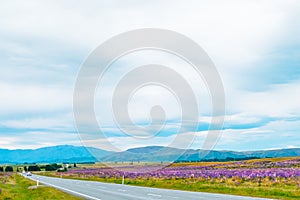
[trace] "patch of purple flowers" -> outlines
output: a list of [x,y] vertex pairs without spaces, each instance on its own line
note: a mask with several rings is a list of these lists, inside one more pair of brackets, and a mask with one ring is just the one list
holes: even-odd
[[113,168],[104,167],[100,168],[70,170],[66,173],[77,175],[103,177],[107,178],[112,177],[121,177],[124,175],[128,178],[192,178],[216,179],[223,178],[230,178],[237,177],[246,180],[251,180],[259,178],[265,178],[269,177],[270,179],[285,178],[283,179],[292,178],[300,178],[300,159],[293,159],[295,160],[290,160],[278,162],[261,161],[257,162],[251,162],[242,161],[224,164],[214,164],[207,166],[173,165],[163,168],[158,168],[160,167],[155,165],[139,166],[125,166]]

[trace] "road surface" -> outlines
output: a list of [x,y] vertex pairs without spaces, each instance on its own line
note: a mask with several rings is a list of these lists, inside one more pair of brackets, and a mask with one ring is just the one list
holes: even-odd
[[92,181],[85,181],[79,180],[67,179],[48,177],[36,175],[26,176],[25,177],[46,185],[56,188],[77,196],[82,197],[86,199],[101,200],[257,200],[262,198],[256,198],[237,196],[230,195],[216,194],[197,192],[193,192],[174,190],[132,186],[126,185],[105,183]]

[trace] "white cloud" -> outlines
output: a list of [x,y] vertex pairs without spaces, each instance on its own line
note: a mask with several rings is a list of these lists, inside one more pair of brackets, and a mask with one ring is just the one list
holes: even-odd
[[244,111],[245,112],[252,113],[252,115],[258,115],[274,117],[290,117],[294,115],[299,116],[300,112],[300,107],[299,103],[300,99],[300,93],[296,91],[300,91],[300,81],[296,81],[291,83],[274,85],[271,89],[267,91],[257,92],[242,92],[238,93],[235,97],[237,99],[233,99],[229,102],[230,110],[234,110],[238,112]]
[[[243,87],[246,79],[250,79],[252,89],[256,89],[259,77],[244,77],[247,71],[259,71],[263,66],[256,63],[264,61],[266,56],[281,45],[296,44],[300,43],[298,18],[299,2],[291,0],[287,3],[282,1],[208,1],[194,1],[184,2],[183,1],[155,1],[148,3],[137,1],[122,2],[118,1],[67,2],[57,1],[46,2],[34,1],[27,1],[23,3],[16,1],[10,1],[2,2],[0,9],[0,97],[1,125],[5,127],[24,128],[28,127],[37,128],[65,127],[74,128],[69,115],[64,114],[72,111],[72,91],[78,68],[86,56],[96,47],[104,41],[112,36],[131,29],[150,27],[170,29],[186,35],[197,42],[205,49],[216,64],[224,83],[228,115],[225,121],[230,124],[248,124],[255,123],[266,117],[284,118],[299,117],[300,113],[299,99],[300,82],[288,80],[283,84],[274,85],[272,82],[260,91],[247,90]],[[256,133],[267,137],[281,123],[277,121],[272,123],[272,127],[242,130],[225,130],[225,139],[228,145],[221,141],[221,147],[236,147],[237,139],[226,139],[226,135],[240,134],[242,139],[252,141],[247,135]],[[136,97],[136,102],[131,106],[135,120],[145,117],[143,104],[151,105],[151,98],[144,102],[142,97],[154,95],[148,90]],[[200,122],[209,122],[211,117],[205,117],[210,112],[210,105],[204,90],[197,95],[201,100],[201,112],[207,114],[200,117]],[[175,101],[166,105],[172,97],[158,94],[161,98],[155,99],[164,103],[171,117],[177,116],[178,110],[172,108],[176,105]],[[11,148],[25,137],[24,136],[2,137],[2,145]],[[138,64],[152,61],[145,55],[141,57],[122,61]],[[145,145],[166,143],[171,138],[165,137],[149,141],[143,141]],[[129,138],[126,144],[117,142],[118,138],[114,138],[116,144],[124,148],[134,147],[143,144],[131,142]],[[97,111],[103,114],[103,118],[108,119],[110,109],[103,104]],[[174,60],[162,61],[167,58],[163,57],[156,60],[172,66],[178,61]],[[35,141],[37,145],[50,145],[37,135]],[[190,80],[192,85],[197,87],[199,83],[193,81],[193,74],[186,73],[186,77]],[[108,93],[104,92],[103,100],[109,102]],[[290,130],[289,134],[295,136],[299,130]],[[119,73],[111,73],[110,79]],[[274,140],[274,144],[281,145],[279,141]],[[109,85],[113,82],[108,80]]]
[[52,86],[32,85],[28,85],[19,83],[17,84],[9,84],[4,82],[0,82],[0,92],[1,90],[0,99],[0,105],[1,115],[9,114],[34,113],[38,113],[43,114],[43,112],[51,113],[64,110],[70,110],[72,103],[72,90],[65,88],[57,86],[51,87]]
[[24,130],[29,129],[33,130],[40,129],[56,131],[68,131],[73,132],[75,131],[71,131],[74,129],[73,124],[73,118],[72,114],[61,114],[63,115],[45,116],[41,116],[39,117],[35,115],[32,117],[28,117],[10,120],[4,120],[0,121],[0,126],[2,127],[14,129]]
[[18,134],[5,134],[8,136],[4,136],[0,135],[0,142],[1,148],[10,149],[34,149],[43,147],[48,146],[64,145],[66,144],[79,146],[82,145],[79,139],[77,134],[72,134],[61,132],[55,132],[57,133],[49,132],[41,132],[35,131],[37,132],[26,132]]

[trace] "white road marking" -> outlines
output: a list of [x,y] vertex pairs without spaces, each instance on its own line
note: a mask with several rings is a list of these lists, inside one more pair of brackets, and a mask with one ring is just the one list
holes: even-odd
[[162,195],[155,194],[149,193],[146,195],[157,197],[161,197]]
[[119,189],[117,190],[120,191],[125,192],[127,190]]

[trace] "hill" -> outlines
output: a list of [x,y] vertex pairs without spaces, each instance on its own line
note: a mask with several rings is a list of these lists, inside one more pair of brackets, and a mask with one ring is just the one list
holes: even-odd
[[167,147],[152,146],[150,147],[146,147],[130,149],[126,151],[113,153],[109,155],[102,158],[102,160],[107,161],[133,161],[158,162],[182,161],[186,161],[190,162],[195,161],[205,161],[218,160],[220,161],[225,160],[234,160],[254,158],[264,158],[285,157],[300,156],[300,148],[283,149],[273,150],[251,151],[218,151],[214,150],[210,151],[200,150],[195,150],[191,149],[185,150]]
[[254,158],[268,158],[285,157],[300,156],[300,148],[296,148],[272,150],[250,151],[220,151],[214,150],[210,151],[189,149],[186,150],[174,148],[158,146],[152,146],[135,148],[120,152],[111,152],[91,147],[87,147],[66,145],[47,147],[37,149],[21,150],[20,149],[16,150],[0,149],[0,163],[14,164],[31,163],[57,163],[68,162],[72,163],[89,162],[95,162],[99,161],[108,162],[122,161],[127,162],[161,162],[184,161],[192,162],[195,161],[212,161],[235,160]]
[[86,148],[81,146],[61,145],[63,146],[56,146],[41,148],[33,150],[32,149],[28,150],[17,149],[17,150],[0,149],[0,163],[14,163],[18,164],[23,163],[48,163],[69,162],[94,162],[98,160],[95,157],[91,155],[90,151],[99,158],[106,156],[112,153],[112,152],[107,151],[90,147]]

